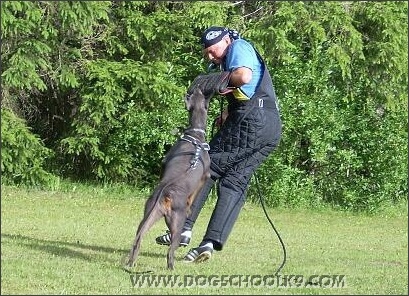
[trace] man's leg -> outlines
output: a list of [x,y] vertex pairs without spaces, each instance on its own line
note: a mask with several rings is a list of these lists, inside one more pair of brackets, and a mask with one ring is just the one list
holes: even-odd
[[201,262],[210,258],[214,250],[221,250],[231,232],[240,212],[245,202],[248,184],[252,175],[268,155],[267,151],[271,151],[272,147],[264,147],[258,152],[253,153],[251,157],[241,162],[234,167],[223,177],[219,179],[218,195],[218,199],[209,222],[207,230],[199,247],[191,249],[184,258],[184,262]]
[[229,175],[224,178],[221,178],[219,182],[218,193],[219,198],[213,211],[205,234],[202,242],[211,241],[215,250],[221,250],[229,235],[234,225],[245,202],[247,189],[251,173],[245,177],[234,174]]
[[191,205],[190,212],[190,213],[187,218],[184,225],[184,230],[191,230],[193,227],[198,217],[203,206],[206,201],[211,190],[215,182],[216,181],[211,178],[210,178],[204,183],[203,187],[196,197]]
[[250,106],[249,109],[228,110],[230,111],[225,123],[219,131],[219,141],[214,143],[213,147],[218,147],[218,156],[212,163],[213,170],[219,172],[220,177],[219,181],[218,198],[216,205],[208,225],[207,231],[200,246],[191,250],[185,257],[185,261],[192,262],[200,262],[207,259],[212,255],[213,249],[220,250],[222,249],[235,223],[246,198],[247,187],[254,172],[267,157],[277,146],[281,137],[281,122],[277,113],[259,108]]

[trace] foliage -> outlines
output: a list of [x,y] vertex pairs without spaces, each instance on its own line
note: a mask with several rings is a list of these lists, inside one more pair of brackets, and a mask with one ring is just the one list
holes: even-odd
[[30,131],[24,123],[22,119],[18,118],[8,109],[2,108],[1,113],[1,163],[2,183],[7,184],[23,184],[27,186],[34,186],[42,188],[56,188],[59,182],[59,178],[51,173],[47,171],[46,161],[52,157],[53,151],[43,146],[40,139]]
[[110,2],[82,2],[64,1],[60,2],[46,1],[5,1],[1,3],[2,27],[1,35],[2,85],[2,106],[7,106],[20,116],[25,118],[34,132],[40,135],[46,144],[54,149],[56,143],[70,128],[71,121],[79,104],[78,88],[81,84],[81,73],[84,61],[92,58],[95,44],[107,18],[107,11]]
[[167,143],[171,143],[175,140],[171,133],[172,128],[174,122],[184,123],[187,118],[183,109],[182,90],[172,81],[174,76],[167,64],[159,62],[145,65],[131,60],[124,60],[120,62],[115,62],[104,60],[97,60],[88,64],[86,81],[88,86],[82,91],[83,101],[78,115],[73,123],[75,130],[73,134],[62,141],[62,149],[68,155],[72,156],[72,165],[71,170],[81,177],[89,177],[80,174],[87,173],[92,174],[105,181],[127,179],[131,182],[145,178],[149,178],[150,172],[160,170],[160,164],[157,160],[163,155]]
[[[157,178],[162,157],[175,140],[173,129],[185,126],[187,117],[183,103],[184,92],[195,76],[206,71],[207,66],[202,57],[198,36],[209,25],[223,25],[238,29],[244,37],[252,42],[263,56],[273,77],[279,101],[284,126],[281,144],[257,172],[261,187],[269,205],[314,206],[327,203],[340,208],[374,211],[383,205],[407,198],[407,125],[408,43],[407,2],[257,1],[113,1],[60,2],[46,1],[7,1],[1,3],[2,27],[2,112],[5,107],[25,120],[30,132],[39,136],[42,144],[53,151],[53,161],[47,170],[55,170],[59,176],[102,182],[126,182],[149,187]],[[208,130],[209,135],[213,118],[218,114],[220,106],[215,98],[211,105]],[[250,190],[250,199],[255,199],[254,191]]]
[[[313,204],[324,201],[344,208],[374,210],[385,202],[394,202],[407,197],[407,69],[401,64],[385,61],[385,55],[390,60],[407,60],[407,26],[403,21],[407,14],[407,4],[361,3],[340,4],[314,2],[308,3],[279,3],[274,19],[267,15],[251,28],[270,27],[261,33],[253,29],[246,32],[263,51],[271,66],[283,116],[284,127],[282,143],[276,153],[278,160],[269,160],[262,172],[263,177],[280,174],[272,186],[265,185],[264,190],[271,193],[273,204]],[[363,28],[367,26],[361,14],[369,15],[372,29],[375,25],[381,29],[371,37]],[[391,19],[392,10],[396,13],[392,21],[385,22],[380,9]],[[397,40],[400,32],[405,32],[401,40]],[[378,51],[384,55],[374,55]],[[391,76],[384,73],[396,73]],[[388,47],[388,52],[382,51]]]

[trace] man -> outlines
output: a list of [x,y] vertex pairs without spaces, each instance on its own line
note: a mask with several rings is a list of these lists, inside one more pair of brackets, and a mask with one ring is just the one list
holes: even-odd
[[[227,73],[228,91],[221,91],[217,85],[213,91],[226,96],[228,105],[222,118],[226,117],[220,128],[210,142],[211,176],[191,206],[191,214],[187,217],[183,230],[180,245],[189,245],[193,226],[214,184],[218,179],[217,195],[218,199],[202,241],[199,246],[190,250],[184,258],[185,262],[201,262],[210,258],[214,250],[222,250],[245,201],[247,188],[253,173],[267,157],[277,146],[281,137],[282,126],[276,101],[276,97],[271,77],[262,58],[250,43],[238,36],[235,32],[223,27],[210,27],[203,34],[201,38],[204,56],[215,65],[219,65],[223,73]],[[156,238],[157,244],[170,245],[170,232]],[[201,82],[215,75],[209,74],[199,77]],[[220,76],[220,80],[226,80],[226,75]],[[224,81],[219,81],[220,86]]]

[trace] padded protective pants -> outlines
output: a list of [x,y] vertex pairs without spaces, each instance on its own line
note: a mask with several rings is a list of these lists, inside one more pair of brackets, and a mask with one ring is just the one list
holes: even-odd
[[209,143],[210,147],[211,169],[211,176],[193,202],[190,215],[186,219],[184,229],[192,229],[195,222],[216,180],[219,180],[217,191],[218,199],[209,222],[208,227],[203,239],[213,241],[215,250],[221,250],[229,235],[245,201],[247,188],[253,173],[276,147],[280,141],[282,128],[279,113],[274,102],[259,105],[256,98],[253,102],[229,108],[229,115],[224,124]]

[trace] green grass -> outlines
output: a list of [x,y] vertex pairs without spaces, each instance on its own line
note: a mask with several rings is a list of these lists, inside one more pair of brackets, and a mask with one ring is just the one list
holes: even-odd
[[[408,218],[406,205],[375,216],[348,213],[330,210],[311,210],[267,209],[284,242],[287,252],[287,261],[280,274],[281,278],[299,275],[305,279],[313,275],[343,275],[343,288],[255,286],[238,286],[238,277],[233,278],[233,286],[222,286],[213,280],[214,287],[209,284],[211,276],[236,275],[268,276],[274,273],[282,261],[283,253],[278,239],[259,205],[246,204],[223,251],[215,252],[210,261],[200,264],[186,264],[181,260],[189,248],[179,248],[176,253],[177,259],[174,271],[167,271],[166,266],[167,247],[155,245],[154,238],[166,229],[164,221],[158,222],[145,236],[137,263],[137,272],[151,272],[147,276],[175,275],[190,282],[194,279],[203,279],[194,287],[133,287],[129,273],[124,271],[121,264],[128,252],[141,217],[146,194],[134,193],[130,189],[114,190],[109,188],[79,187],[73,185],[65,190],[53,192],[2,186],[1,193],[1,294],[218,294],[348,294],[352,295],[363,294],[408,294]],[[192,247],[199,243],[209,219],[214,201],[210,199],[206,204],[194,228]]]

